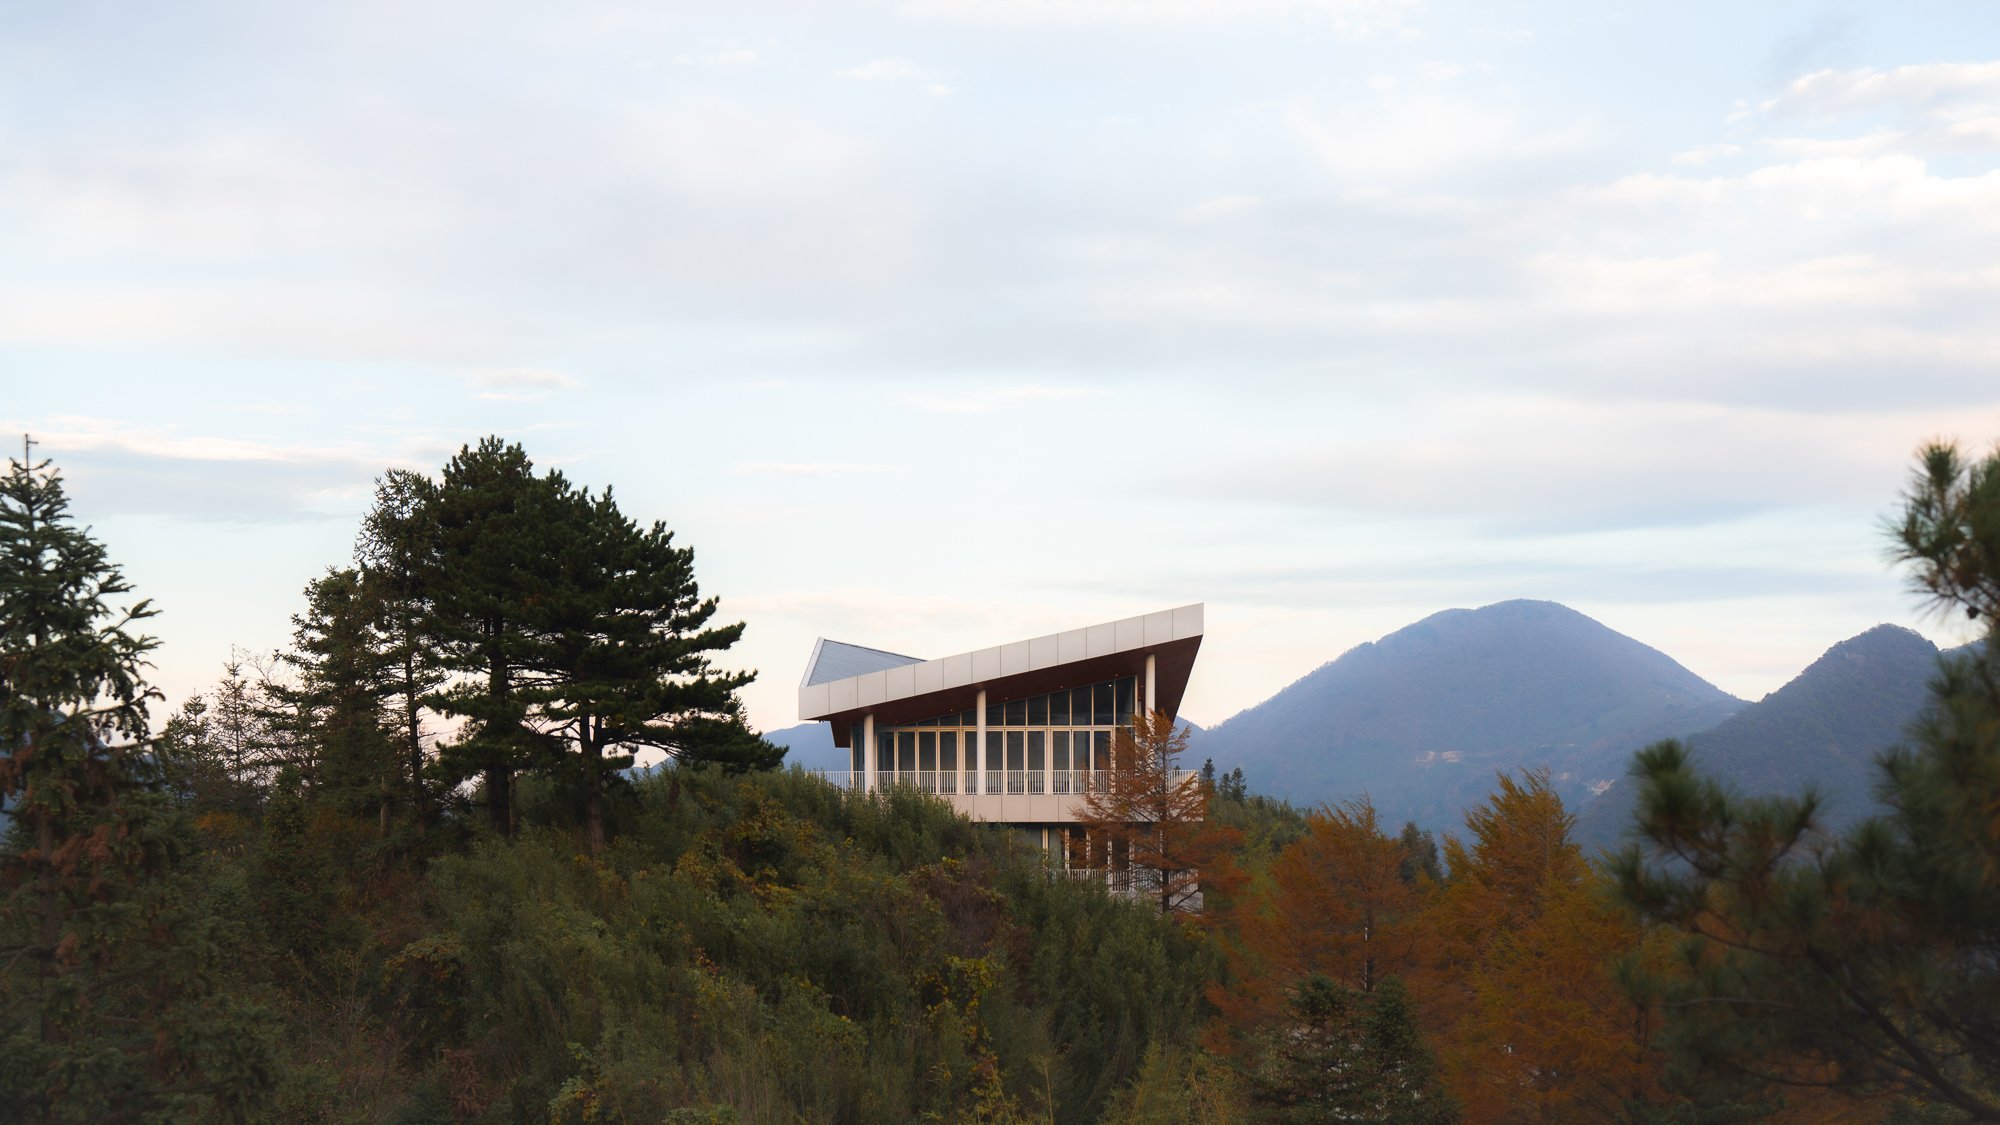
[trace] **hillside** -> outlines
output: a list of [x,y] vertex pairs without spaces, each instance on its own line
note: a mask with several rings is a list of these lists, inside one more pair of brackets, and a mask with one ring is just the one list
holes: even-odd
[[1220,770],[1242,766],[1252,789],[1299,803],[1331,801],[1367,793],[1390,824],[1409,818],[1431,829],[1456,827],[1462,809],[1486,797],[1496,772],[1547,764],[1558,792],[1575,808],[1622,773],[1631,751],[1652,741],[1710,728],[1744,705],[1667,656],[1562,605],[1537,601],[1508,601],[1473,610],[1445,610],[1372,643],[1361,645],[1196,739],[1192,758],[1213,758]]
[[[1897,744],[1928,701],[1928,685],[1936,670],[1940,651],[1928,640],[1909,629],[1884,624],[1835,645],[1786,685],[1714,727],[1687,739],[1698,763],[1709,773],[1747,795],[1795,794],[1811,783],[1826,799],[1824,811],[1828,825],[1837,828],[1881,810],[1873,796],[1876,755]],[[1633,792],[1622,776],[1619,783],[1586,806],[1579,815],[1578,837],[1587,844],[1607,846],[1617,841],[1630,822]]]

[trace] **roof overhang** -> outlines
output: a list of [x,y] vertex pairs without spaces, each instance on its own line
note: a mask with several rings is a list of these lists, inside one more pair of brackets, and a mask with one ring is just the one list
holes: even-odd
[[[987,691],[989,703],[1022,698],[1128,675],[1143,675],[1148,657],[1154,658],[1156,707],[1170,715],[1178,711],[1203,634],[1204,606],[1199,603],[937,659],[890,667],[815,684],[802,684],[799,694],[801,720],[829,720],[837,747],[850,745],[850,726],[871,712],[882,725],[899,725],[974,708],[980,691]],[[815,646],[815,662],[825,645]]]

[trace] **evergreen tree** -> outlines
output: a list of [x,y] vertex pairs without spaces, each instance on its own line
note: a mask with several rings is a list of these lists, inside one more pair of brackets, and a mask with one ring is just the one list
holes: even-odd
[[167,800],[149,732],[148,705],[159,698],[141,674],[155,642],[135,629],[154,613],[146,601],[119,606],[132,591],[101,545],[71,523],[60,479],[47,465],[16,462],[0,485],[0,795],[16,818],[12,841],[0,855],[0,1103],[21,1118],[98,1121],[150,1117],[174,1110],[233,1115],[269,1083],[257,1037],[211,1003],[208,977],[215,951],[173,880],[175,864],[188,847],[187,825]]
[[728,649],[742,635],[744,624],[711,625],[719,604],[715,598],[702,599],[693,573],[693,549],[674,546],[672,533],[659,521],[643,529],[619,511],[609,489],[595,500],[585,491],[563,497],[578,533],[567,537],[559,586],[550,592],[545,663],[534,666],[540,709],[554,731],[573,744],[584,795],[586,838],[594,855],[604,844],[604,775],[631,766],[630,748],[651,747],[691,757],[716,757],[730,745],[732,729],[745,735],[736,691],[755,676],[715,670],[709,655]]
[[1422,880],[1434,884],[1444,879],[1438,846],[1432,833],[1421,829],[1412,821],[1405,821],[1399,839],[1403,854],[1399,872],[1406,883],[1416,883]]
[[405,470],[391,469],[377,480],[374,505],[364,519],[355,553],[368,591],[379,606],[380,656],[393,670],[397,734],[404,758],[403,775],[408,788],[414,829],[422,836],[432,818],[432,798],[425,779],[426,765],[422,719],[423,699],[440,686],[443,676],[424,630],[432,606],[428,581],[437,575],[427,567],[435,541],[435,486],[426,476]]
[[554,759],[553,743],[529,724],[535,698],[532,669],[553,663],[544,648],[552,596],[560,589],[559,562],[584,529],[577,526],[567,484],[557,472],[538,478],[522,447],[489,437],[451,458],[428,505],[430,544],[419,573],[430,598],[426,632],[435,639],[442,667],[463,677],[429,696],[426,702],[466,721],[460,739],[442,748],[440,765],[449,781],[480,777],[491,823],[502,834],[512,833],[514,777],[519,770]]
[[1312,974],[1299,981],[1287,996],[1286,1018],[1267,1039],[1266,1048],[1253,1074],[1254,1091],[1265,1121],[1302,1124],[1347,1121],[1388,1122],[1397,1125],[1443,1125],[1457,1120],[1458,1110],[1437,1079],[1435,1062],[1423,1043],[1403,986],[1395,977],[1386,978],[1373,995],[1348,989],[1324,975]]
[[1893,534],[1918,590],[1988,626],[1984,642],[1973,654],[1941,666],[1929,714],[1912,730],[1914,749],[1885,755],[1879,792],[1891,811],[1831,838],[1820,826],[1817,797],[1742,799],[1702,774],[1679,743],[1661,743],[1637,756],[1638,828],[1643,842],[1620,855],[1616,868],[1623,895],[1644,913],[1689,935],[1683,971],[1654,982],[1666,1000],[1667,1040],[1691,1082],[1712,1074],[1786,1087],[1817,1084],[1863,1095],[1905,1089],[1982,1121],[2000,1117],[2000,741],[2000,453],[1970,464],[1953,446],[1925,448]]
[[399,789],[401,761],[384,722],[385,704],[397,687],[394,659],[382,640],[382,606],[359,570],[332,570],[306,587],[307,609],[294,617],[294,648],[280,658],[298,671],[297,687],[274,686],[275,700],[291,708],[298,742],[310,746],[311,773],[321,794],[352,814],[373,809],[382,835],[389,831],[392,804]]
[[1458,1108],[1440,1082],[1436,1061],[1423,1041],[1409,997],[1399,977],[1386,977],[1371,996],[1365,1030],[1366,1052],[1374,1078],[1375,1101],[1368,1119],[1395,1125],[1445,1125],[1458,1119]]

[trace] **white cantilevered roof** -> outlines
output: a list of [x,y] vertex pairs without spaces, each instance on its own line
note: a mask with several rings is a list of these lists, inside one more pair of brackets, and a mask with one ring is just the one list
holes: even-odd
[[[837,745],[848,743],[843,720],[878,711],[878,721],[916,721],[932,708],[938,715],[971,707],[970,699],[981,688],[996,691],[1004,698],[1082,684],[1093,676],[1107,677],[1140,671],[1148,654],[1159,654],[1158,706],[1172,714],[1182,696],[1203,631],[1204,606],[1198,603],[932,660],[923,660],[823,639],[817,643],[799,691],[801,720],[832,719]],[[850,658],[865,667],[845,675],[837,674]]]

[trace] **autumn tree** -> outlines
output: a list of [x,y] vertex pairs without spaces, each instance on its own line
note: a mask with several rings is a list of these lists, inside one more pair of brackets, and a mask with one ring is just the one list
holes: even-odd
[[1983,644],[1939,667],[1928,712],[1911,731],[1912,748],[1884,755],[1879,793],[1890,810],[1834,837],[1822,826],[1818,797],[1744,798],[1705,775],[1682,744],[1652,746],[1636,759],[1638,843],[1619,856],[1615,869],[1623,896],[1649,918],[1676,928],[1689,939],[1684,971],[1662,977],[1669,1045],[1693,1081],[1744,1079],[1781,1087],[1823,1086],[1860,1098],[1906,1092],[1979,1120],[2000,1120],[2000,453],[1970,462],[1952,445],[1924,448],[1891,533],[1914,586],[1940,608],[1985,624]]
[[1187,734],[1164,712],[1139,708],[1129,725],[1114,733],[1110,767],[1096,771],[1076,813],[1094,852],[1133,893],[1155,902],[1162,915],[1198,910],[1204,881],[1226,879],[1233,830],[1208,822],[1210,791],[1195,774],[1178,766],[1187,748]]
[[[1418,920],[1429,887],[1404,875],[1408,855],[1403,842],[1382,833],[1373,804],[1362,798],[1306,813],[1305,835],[1286,846],[1269,867],[1264,890],[1231,908],[1229,981],[1210,986],[1209,997],[1224,1019],[1216,1046],[1242,1057],[1244,1066],[1261,1081],[1266,1103],[1287,1108],[1277,1119],[1305,1119],[1332,1106],[1359,1106],[1376,1097],[1374,1078],[1362,1079],[1355,1063],[1336,1065],[1343,1052],[1357,1059],[1368,1050],[1364,1030],[1383,981],[1420,969]],[[1407,1001],[1398,983],[1396,997],[1383,1012],[1384,1019],[1406,1020]],[[1413,1022],[1407,1028],[1412,1050],[1423,1050]],[[1315,1078],[1309,1074],[1329,1065],[1335,1071]],[[1422,1066],[1433,1066],[1424,1050]]]
[[1263,1026],[1280,1016],[1289,993],[1310,976],[1321,975],[1346,988],[1369,993],[1384,974],[1409,971],[1417,948],[1411,922],[1422,902],[1420,889],[1402,877],[1404,849],[1380,831],[1374,806],[1364,799],[1319,808],[1305,815],[1305,835],[1286,846],[1270,864],[1263,893],[1232,906],[1231,985],[1214,989],[1211,998],[1233,1023],[1244,1029]]
[[1426,919],[1437,945],[1431,981],[1433,1011],[1443,1034],[1441,1051],[1450,1088],[1474,1120],[1594,1121],[1614,1117],[1659,1096],[1649,1013],[1631,1000],[1616,980],[1615,962],[1639,946],[1644,934],[1609,898],[1606,881],[1587,864],[1570,834],[1574,821],[1549,783],[1547,771],[1530,771],[1518,779],[1502,775],[1490,800],[1466,813],[1471,844],[1448,836],[1444,850],[1449,875]]

